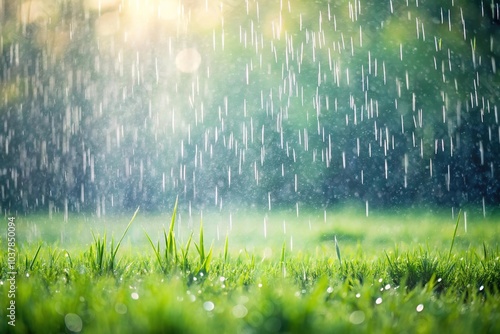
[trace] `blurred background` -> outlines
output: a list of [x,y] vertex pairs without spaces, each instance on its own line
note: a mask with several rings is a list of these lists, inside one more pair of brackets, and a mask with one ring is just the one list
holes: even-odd
[[340,203],[352,203],[368,213],[371,208],[393,209],[429,206],[454,210],[471,204],[486,214],[500,208],[500,73],[500,2],[454,0],[323,1],[101,0],[0,1],[0,205],[3,213],[64,213],[81,212],[99,216],[136,209],[154,212],[170,212],[177,196],[182,210],[190,211],[248,208],[265,211],[315,209],[320,215]]

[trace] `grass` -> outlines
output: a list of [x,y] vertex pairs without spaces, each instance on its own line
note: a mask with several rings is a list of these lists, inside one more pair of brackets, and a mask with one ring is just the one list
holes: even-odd
[[[30,236],[27,220],[19,219],[16,288],[16,327],[8,326],[7,316],[9,277],[6,256],[2,256],[0,266],[0,332],[6,333],[278,333],[381,332],[385,333],[500,332],[500,252],[498,248],[498,223],[495,218],[469,221],[467,234],[462,223],[462,213],[450,220],[438,214],[415,216],[387,214],[372,218],[361,217],[349,210],[318,218],[312,213],[298,218],[286,213],[266,214],[266,239],[261,229],[260,218],[246,214],[234,222],[233,231],[222,223],[227,217],[212,220],[207,214],[197,233],[195,227],[182,222],[176,203],[169,225],[155,232],[155,217],[135,213],[125,228],[121,225],[121,237],[116,244],[87,226],[93,232],[87,244],[68,246],[62,242],[48,243]],[[217,237],[221,229],[228,231],[224,238]],[[244,220],[254,220],[253,227]],[[206,240],[214,240],[208,248]]]

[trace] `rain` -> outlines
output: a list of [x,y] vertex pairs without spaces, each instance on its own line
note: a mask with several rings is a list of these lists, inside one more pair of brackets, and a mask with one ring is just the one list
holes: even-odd
[[[358,203],[368,216],[371,209],[438,204],[453,211],[470,204],[481,206],[483,214],[498,207],[500,199],[499,167],[500,163],[499,84],[496,61],[500,52],[500,6],[497,2],[437,1],[424,5],[422,1],[275,1],[169,1],[72,0],[55,2],[29,1],[18,3],[1,2],[0,69],[0,204],[3,213],[62,212],[66,220],[71,213],[89,212],[99,217],[125,210],[168,211],[178,196],[180,205],[185,211],[227,210],[232,229],[232,213],[243,207],[265,212],[283,208],[300,216],[305,207],[325,213],[339,203]],[[263,224],[264,238],[267,234],[267,216]],[[353,315],[353,321],[362,321],[361,315]]]

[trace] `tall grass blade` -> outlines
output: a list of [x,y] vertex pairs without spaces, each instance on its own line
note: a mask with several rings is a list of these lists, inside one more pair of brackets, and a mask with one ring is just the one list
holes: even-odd
[[73,262],[69,253],[66,249],[64,252],[65,252],[65,257],[67,257],[70,265],[70,268],[74,267],[73,266]]
[[184,249],[181,247],[182,258],[181,265],[183,270],[187,270],[189,268],[189,264],[188,255],[190,246],[192,241],[192,237],[193,233],[191,233]]
[[340,265],[342,265],[342,261],[340,251],[339,245],[337,240],[336,236],[334,236],[335,246],[336,252]]
[[175,263],[177,258],[176,249],[175,238],[174,229],[175,225],[176,217],[178,202],[178,198],[177,196],[175,203],[172,216],[171,221],[169,228],[168,235],[166,238],[167,254],[172,258],[174,258]]
[[126,228],[117,244],[115,248],[113,248],[113,241],[111,247],[112,251],[110,261],[114,262],[117,252],[124,238],[132,224],[135,219],[137,214],[138,214],[139,210],[140,207],[138,207],[134,213]]
[[392,261],[391,260],[387,252],[387,251],[384,250],[384,252],[388,261],[390,268],[393,269],[395,268]]
[[194,243],[196,247],[200,258],[200,262],[203,262],[205,258],[204,244],[203,225],[202,221],[200,221],[200,227],[199,240],[199,244]]
[[456,222],[456,223],[454,231],[450,248],[448,256],[448,261],[450,260],[454,244],[456,236],[457,231],[459,224],[462,211],[460,208]]
[[37,249],[34,256],[33,257],[31,261],[29,266],[29,270],[32,270],[40,251],[40,250],[42,246],[41,244],[40,244]]
[[213,245],[212,245],[209,250],[206,256],[201,264],[201,268],[200,268],[203,273],[208,273],[210,264],[211,262],[213,250]]
[[157,259],[157,261],[159,265],[163,272],[165,269],[162,264],[161,259],[159,246],[159,242],[157,245],[157,247],[156,248],[152,240],[149,235],[145,232],[147,238],[149,242],[152,247],[154,252]]
[[286,241],[285,241],[282,246],[281,254],[280,259],[281,270],[282,272],[283,277],[286,277],[286,268],[285,263],[286,245]]
[[484,241],[483,242],[483,253],[485,262],[487,260],[488,260],[487,246],[486,245]]
[[228,259],[228,235],[226,235],[224,247],[224,263],[227,263]]

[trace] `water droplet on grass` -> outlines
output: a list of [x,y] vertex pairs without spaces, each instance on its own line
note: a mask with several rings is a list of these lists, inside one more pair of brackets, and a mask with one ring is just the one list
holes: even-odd
[[361,296],[360,292],[359,294],[358,292],[355,296],[357,297],[355,298],[360,298]]
[[243,318],[248,314],[248,310],[247,309],[244,305],[240,304],[238,304],[232,308],[232,313],[235,318]]
[[424,307],[424,306],[423,304],[419,304],[416,308],[416,311],[419,312],[423,311]]
[[333,287],[328,287],[327,289],[327,293],[331,294],[333,291]]
[[484,290],[484,286],[482,284],[479,288],[479,291],[483,291]]
[[115,311],[119,314],[126,314],[127,312],[127,306],[125,304],[121,303],[117,303],[116,305],[115,303]]
[[215,307],[214,303],[210,301],[208,301],[204,303],[203,306],[204,309],[209,312],[213,311]]
[[365,319],[365,315],[363,311],[359,310],[352,312],[349,317],[349,321],[353,324],[357,325],[363,323]]
[[65,315],[65,324],[68,330],[72,332],[76,332],[77,333],[81,331],[83,327],[83,323],[82,320],[79,315],[73,313],[69,313]]
[[391,285],[390,284],[386,284],[384,288],[385,290],[389,290],[391,287]]
[[133,292],[132,294],[131,292],[131,298],[135,300],[138,300],[139,298],[139,294],[137,292]]
[[380,296],[379,298],[377,298],[375,302],[377,305],[381,304],[383,300],[382,299]]

